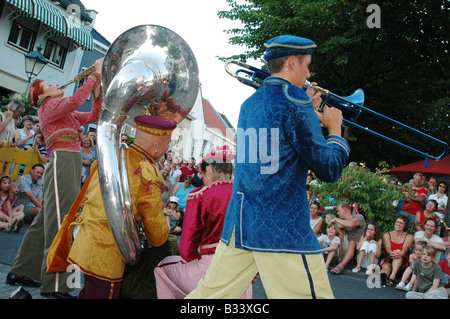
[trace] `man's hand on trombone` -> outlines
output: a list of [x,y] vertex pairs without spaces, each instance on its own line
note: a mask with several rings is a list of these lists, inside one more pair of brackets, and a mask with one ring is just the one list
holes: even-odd
[[[342,111],[334,107],[329,107],[328,105],[324,105],[323,112],[319,112],[319,108],[322,103],[321,92],[317,91],[310,87],[305,91],[310,97],[312,99],[316,115],[317,115],[321,123],[321,126],[325,126],[328,130],[330,135],[335,135],[342,136]],[[317,83],[314,82],[310,84],[316,87]]]

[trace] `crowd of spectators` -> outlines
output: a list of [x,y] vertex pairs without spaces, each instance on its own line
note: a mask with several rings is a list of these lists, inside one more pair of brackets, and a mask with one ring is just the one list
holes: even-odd
[[[23,207],[24,221],[30,224],[41,208],[43,197],[43,180],[45,168],[50,155],[45,145],[45,138],[40,130],[38,116],[26,114],[23,118],[19,115],[25,111],[24,105],[19,100],[13,100],[6,107],[6,111],[0,113],[0,147],[10,147],[22,150],[35,149],[41,163],[34,165],[29,174],[23,174],[23,168],[19,172],[18,182],[21,187],[14,205]],[[203,185],[203,180],[194,156],[187,160],[175,155],[169,150],[158,164],[165,181],[164,189],[162,194],[165,207],[175,203],[169,199],[176,199],[178,214],[182,214],[186,204],[186,198],[189,192],[195,188]],[[82,157],[82,173],[81,180],[82,186],[90,174],[90,167],[97,158],[96,144],[97,140],[96,130],[91,127],[85,135],[82,126],[79,130],[81,136],[80,149]],[[1,215],[0,229],[13,230],[18,230],[11,218]],[[121,134],[121,142],[129,145],[131,141],[129,135]],[[177,226],[175,233],[180,233],[181,226]],[[10,175],[15,167],[13,163],[10,170]],[[172,219],[172,226],[175,226]],[[180,221],[175,224],[180,225]]]
[[[318,201],[320,195],[309,193],[311,226],[323,249],[323,256],[329,273],[339,275],[347,268],[353,272],[357,273],[364,269],[367,276],[380,275],[381,285],[415,293],[406,293],[406,298],[448,298],[449,289],[450,244],[448,237],[450,230],[446,214],[448,201],[447,192],[448,184],[444,181],[438,181],[436,177],[430,177],[427,184],[425,176],[420,173],[415,173],[404,191],[404,198],[395,203],[398,215],[394,218],[392,228],[382,235],[379,226],[376,221],[366,221],[365,217],[357,210],[352,210],[352,206],[347,203],[340,203],[336,208],[337,216],[331,212],[324,210],[320,217],[323,221],[323,226],[317,234],[315,226],[318,222],[317,210],[320,205]],[[397,179],[389,179],[390,183],[397,184]],[[421,272],[416,271],[420,268]]]
[[[449,230],[445,217],[448,203],[448,184],[431,176],[427,182],[423,174],[415,173],[409,183],[409,189],[406,189],[404,198],[396,204],[398,214],[393,221],[392,229],[381,235],[380,226],[374,221],[368,221],[347,203],[341,203],[337,206],[336,215],[329,212],[325,214],[320,209],[319,197],[307,188],[307,194],[310,201],[310,225],[322,247],[326,267],[331,274],[339,275],[346,269],[356,273],[363,271],[369,276],[379,272],[383,285],[414,292],[406,297],[413,298],[431,296],[435,299],[442,287],[448,288],[450,263],[448,234]],[[15,182],[5,173],[0,178],[0,228],[8,232],[19,231],[24,223],[31,223],[41,208],[43,199],[43,176],[49,156],[45,146],[45,139],[39,127],[39,119],[35,116],[27,115],[21,118],[24,107],[19,101],[12,101],[6,107],[6,111],[0,114],[0,147],[6,146],[26,150],[31,147],[36,149],[41,162],[33,166],[28,174],[23,174]],[[183,218],[187,197],[191,191],[203,185],[203,178],[195,158],[184,159],[170,151],[157,163],[165,182],[162,191],[163,203],[167,221],[171,233],[180,235],[183,228]],[[80,148],[83,167],[81,180],[82,184],[90,175],[90,167],[97,158],[96,147],[96,133],[94,129],[83,135],[84,128],[80,128],[81,139]],[[121,136],[121,143],[130,144],[129,137],[125,134]],[[312,173],[308,175],[307,185],[315,178]],[[417,268],[430,270],[417,273]],[[423,278],[425,272],[433,278]],[[397,183],[396,179],[390,179],[390,183]],[[430,264],[440,265],[439,269]]]

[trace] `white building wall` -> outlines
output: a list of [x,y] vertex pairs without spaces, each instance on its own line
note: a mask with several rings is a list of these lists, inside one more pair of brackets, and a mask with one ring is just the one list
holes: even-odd
[[[19,95],[25,92],[28,80],[27,74],[25,72],[25,52],[9,44],[8,39],[12,25],[12,20],[10,20],[10,13],[12,12],[9,6],[5,5],[0,17],[0,86],[12,91]],[[66,83],[70,80],[77,74],[84,51],[80,48],[75,49],[72,44],[67,53],[64,66],[64,70],[49,63],[48,63],[37,77],[45,80],[62,85]],[[35,51],[40,44],[42,48],[42,54],[47,40],[44,28],[41,25],[38,30],[35,43],[31,51]],[[66,90],[66,94],[71,95],[73,90]]]

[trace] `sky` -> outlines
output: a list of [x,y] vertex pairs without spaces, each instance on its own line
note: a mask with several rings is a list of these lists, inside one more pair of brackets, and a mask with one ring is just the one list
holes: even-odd
[[217,56],[226,57],[236,54],[244,53],[247,48],[234,45],[228,43],[230,35],[223,31],[239,26],[239,22],[219,18],[217,15],[218,11],[228,11],[230,8],[225,0],[165,0],[161,1],[147,0],[80,0],[87,9],[95,9],[98,13],[94,28],[111,43],[125,31],[138,25],[147,24],[159,25],[170,29],[186,41],[195,55],[199,70],[199,79],[201,84],[202,94],[219,113],[224,113],[234,127],[237,128],[240,105],[253,93],[254,89],[241,83],[226,73],[224,69],[224,63],[218,60]]

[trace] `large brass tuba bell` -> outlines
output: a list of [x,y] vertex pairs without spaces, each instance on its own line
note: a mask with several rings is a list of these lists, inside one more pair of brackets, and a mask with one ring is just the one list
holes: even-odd
[[128,30],[118,37],[110,47],[104,58],[102,73],[102,82],[104,94],[103,103],[97,130],[98,171],[103,201],[109,224],[119,250],[128,264],[135,264],[142,249],[141,235],[133,217],[126,167],[126,144],[120,144],[121,131],[124,124],[134,126],[134,119],[137,115],[148,114],[164,117],[179,123],[192,109],[199,91],[198,67],[195,57],[187,43],[173,31],[157,25],[141,25]]

